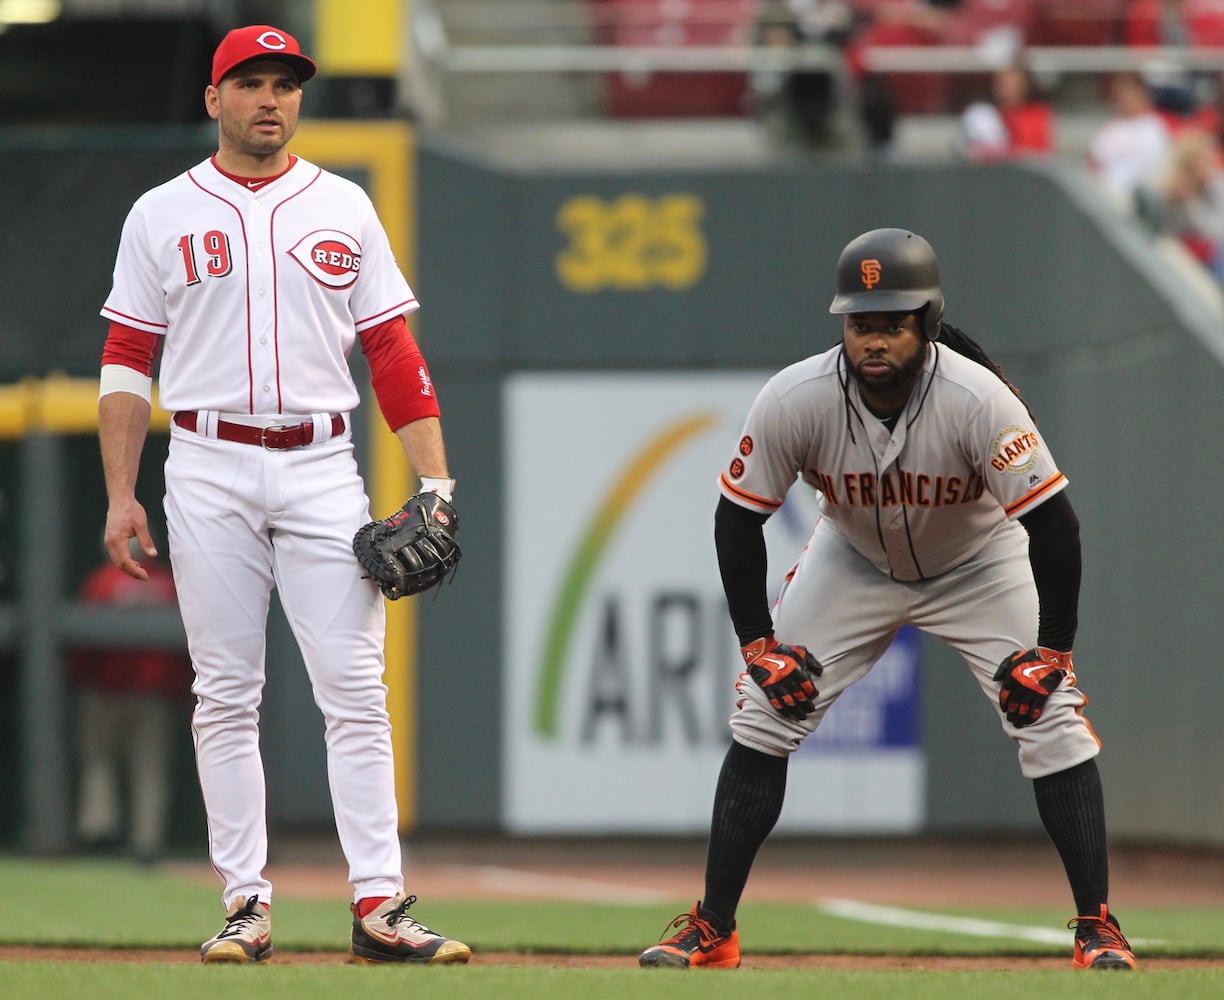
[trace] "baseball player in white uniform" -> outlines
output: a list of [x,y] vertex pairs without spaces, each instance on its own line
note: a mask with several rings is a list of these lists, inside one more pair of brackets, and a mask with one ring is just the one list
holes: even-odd
[[[1021,772],[1033,782],[1039,814],[1062,859],[1076,905],[1074,967],[1134,969],[1135,957],[1108,908],[1108,864],[1103,797],[1096,759],[1100,744],[1087,720],[1072,661],[1080,579],[1079,523],[1066,495],[1067,484],[1023,399],[976,343],[944,320],[937,256],[924,238],[902,229],[880,229],[857,236],[839,256],[831,313],[843,316],[841,344],[780,371],[759,392],[720,480],[715,539],[722,580],[745,663],[731,720],[732,742],[718,778],[707,857],[704,898],[672,923],[677,932],[641,954],[641,966],[737,967],[741,961],[735,915],[754,857],[781,813],[789,755],[814,731],[843,690],[866,675],[904,624],[940,637],[960,652],[1018,750]],[[821,516],[770,612],[762,526],[798,478],[819,491]]]
[[328,773],[337,828],[353,887],[352,958],[372,962],[467,962],[468,946],[434,933],[407,912],[416,897],[404,893],[383,655],[385,607],[377,585],[363,577],[350,543],[371,513],[354,457],[350,417],[360,398],[346,359],[357,343],[368,358],[378,405],[421,479],[421,492],[453,493],[432,381],[404,316],[418,307],[369,199],[358,186],[289,153],[305,83],[317,70],[291,34],[265,24],[231,30],[215,51],[205,104],[220,133],[216,154],[137,199],[123,226],[110,294],[101,312],[110,322],[102,360],[98,421],[109,503],[104,540],[114,563],[141,580],[147,572],[128,550],[132,537],[150,558],[156,553],[134,486],[150,416],[153,365],[160,349],[160,404],[174,415],[164,481],[169,552],[195,674],[193,731],[213,865],[224,883],[225,926],[201,948],[203,962],[260,962],[272,955],[264,779],[258,728],[271,589],[276,587],[324,718]]

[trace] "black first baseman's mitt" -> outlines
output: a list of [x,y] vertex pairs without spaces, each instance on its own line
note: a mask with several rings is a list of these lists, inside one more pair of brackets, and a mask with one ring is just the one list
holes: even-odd
[[423,592],[437,585],[457,566],[461,553],[455,538],[458,530],[458,517],[453,507],[435,493],[422,493],[412,497],[394,514],[382,520],[371,521],[358,530],[353,539],[353,552],[368,577],[375,580],[386,597],[393,600]]

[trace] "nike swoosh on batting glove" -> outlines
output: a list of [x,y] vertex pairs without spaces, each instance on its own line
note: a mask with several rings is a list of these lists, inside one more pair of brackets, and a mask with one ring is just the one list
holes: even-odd
[[772,635],[757,639],[741,648],[748,674],[767,696],[772,706],[785,717],[803,720],[815,710],[813,700],[818,693],[812,678],[821,676],[824,668],[804,646],[791,646],[777,642]]
[[1002,683],[999,695],[999,704],[1007,719],[1015,728],[1022,728],[1037,722],[1048,698],[1069,676],[1071,685],[1076,683],[1071,651],[1063,652],[1039,646],[1030,649],[1016,651],[1002,661],[993,679]]

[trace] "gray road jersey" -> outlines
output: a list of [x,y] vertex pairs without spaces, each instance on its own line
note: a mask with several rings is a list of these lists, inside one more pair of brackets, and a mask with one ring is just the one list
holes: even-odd
[[934,344],[912,395],[892,432],[866,408],[846,367],[840,346],[792,365],[772,377],[754,400],[733,454],[719,481],[723,495],[741,506],[767,514],[777,511],[797,477],[820,491],[822,516],[883,573],[903,582],[935,577],[969,560],[997,530],[1024,531],[1014,520],[1068,485],[1022,403],[991,371],[947,347]]

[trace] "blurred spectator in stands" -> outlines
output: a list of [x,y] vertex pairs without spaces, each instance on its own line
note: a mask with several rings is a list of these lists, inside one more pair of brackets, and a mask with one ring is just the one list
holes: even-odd
[[1186,128],[1176,137],[1166,169],[1154,183],[1141,186],[1137,194],[1140,215],[1156,232],[1176,238],[1220,280],[1224,283],[1224,169],[1221,165],[1219,145],[1211,134],[1196,128]]
[[1088,162],[1101,181],[1107,193],[1127,212],[1135,209],[1135,195],[1139,185],[1150,182],[1165,169],[1171,152],[1171,135],[1165,120],[1156,110],[1151,92],[1141,74],[1127,71],[1115,74],[1109,78],[1108,93],[1113,115],[1090,139]]
[[1224,5],[1218,0],[1129,0],[1123,31],[1124,40],[1128,45],[1141,47],[1152,46],[1212,48],[1224,46]]
[[[1125,43],[1135,48],[1160,47],[1169,49],[1212,48],[1224,47],[1224,4],[1219,0],[1129,0],[1123,31]],[[1205,93],[1213,89],[1215,73],[1197,72],[1173,58],[1166,58],[1148,69],[1148,81],[1153,90],[1157,108],[1171,117],[1171,125],[1176,128],[1187,122],[1193,124]]]
[[[841,145],[847,138],[839,127],[841,89],[839,83],[840,69],[835,66],[828,68],[804,68],[756,73],[751,81],[755,111],[783,143],[804,148],[820,149]],[[841,51],[849,37],[852,22],[850,7],[838,0],[764,0],[756,21],[756,43],[761,46],[785,51],[808,45],[823,45],[837,62],[842,61]]]
[[[67,673],[75,688],[77,751],[79,755],[77,838],[86,850],[122,850],[137,861],[154,862],[164,851],[168,825],[174,736],[190,711],[191,664],[186,652],[118,647],[67,650]],[[141,553],[141,560],[150,577],[145,582],[133,579],[108,560],[86,576],[79,598],[85,603],[120,608],[178,606],[171,569]]]
[[885,155],[891,150],[898,115],[947,112],[948,103],[946,75],[932,72],[883,72],[869,65],[867,54],[871,48],[936,46],[945,42],[958,0],[853,0],[854,26],[847,48],[847,68],[848,76],[869,149]]
[[1186,117],[1183,125],[1205,131],[1214,138],[1217,148],[1222,150],[1221,155],[1224,159],[1224,71],[1210,73],[1200,78],[1196,87],[1198,102],[1192,114]]
[[994,72],[1018,61],[1027,45],[1031,43],[1038,22],[1036,0],[959,0],[944,32],[944,44],[971,48],[985,65],[992,68],[986,73],[960,72],[948,74],[949,112],[963,109],[981,94],[994,86]]
[[981,59],[991,66],[1007,66],[1032,39],[1039,23],[1037,0],[854,0],[856,24],[848,50],[848,66],[870,146],[885,151],[893,136],[898,115],[947,114],[963,107],[991,81],[989,73],[966,72],[960,68],[942,68],[935,52],[932,68],[926,71],[884,71],[872,65],[871,50],[901,47],[916,48],[946,46],[976,49]]
[[[1124,42],[1136,48],[1159,47],[1167,50],[1188,49],[1224,49],[1224,0],[1129,0],[1123,31]],[[1215,135],[1217,143],[1224,137],[1224,74],[1217,70],[1193,70],[1176,59],[1176,52],[1167,52],[1148,72],[1149,85],[1153,83],[1153,70],[1157,75],[1155,93],[1157,107],[1164,112],[1173,131],[1185,127],[1205,129]]]
[[1016,62],[997,69],[990,78],[991,100],[971,102],[962,115],[962,146],[964,154],[971,159],[981,161],[1001,160],[1027,156],[1046,156],[1054,151],[1054,116],[1052,106],[1038,93],[1032,75],[1024,64]]

